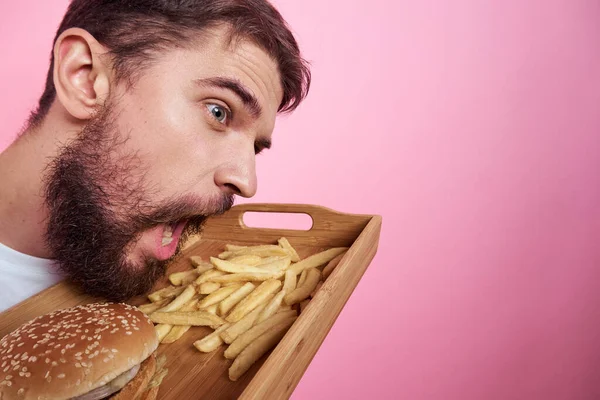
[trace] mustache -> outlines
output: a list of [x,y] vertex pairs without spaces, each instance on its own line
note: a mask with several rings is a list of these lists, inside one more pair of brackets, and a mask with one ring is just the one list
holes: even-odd
[[235,196],[227,194],[209,198],[199,198],[194,195],[189,194],[176,199],[166,201],[163,205],[156,207],[154,211],[149,212],[139,212],[136,218],[138,229],[145,229],[164,224],[168,224],[183,220],[203,220],[211,216],[221,215],[233,207],[235,200]]

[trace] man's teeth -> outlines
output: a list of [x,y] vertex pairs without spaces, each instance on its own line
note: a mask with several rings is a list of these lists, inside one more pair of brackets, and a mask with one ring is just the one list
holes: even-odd
[[163,232],[162,245],[162,246],[166,246],[172,243],[173,239],[172,234],[173,236],[173,226],[171,225],[166,225]]

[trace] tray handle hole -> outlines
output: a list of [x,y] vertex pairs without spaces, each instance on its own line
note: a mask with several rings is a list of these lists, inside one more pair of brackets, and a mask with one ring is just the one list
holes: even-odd
[[243,214],[242,218],[242,222],[246,227],[251,228],[285,229],[290,230],[308,231],[312,229],[314,222],[311,216],[305,213],[287,213],[265,212],[260,212],[248,211]]

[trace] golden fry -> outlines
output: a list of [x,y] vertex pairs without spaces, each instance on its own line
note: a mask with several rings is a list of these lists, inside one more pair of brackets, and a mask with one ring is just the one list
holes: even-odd
[[252,292],[256,287],[253,283],[249,282],[240,287],[228,297],[222,301],[219,305],[219,311],[222,316],[226,315],[231,309]]
[[[159,342],[166,344],[172,343],[178,340],[189,330],[191,326],[187,325],[182,325],[178,326],[174,326],[164,338]],[[196,309],[198,303],[198,299],[193,299],[190,301],[179,310],[183,311],[192,311]]]
[[300,261],[300,257],[296,251],[285,237],[283,237],[278,240],[279,245],[284,249],[285,249],[290,256],[292,262],[296,262]]
[[251,329],[242,334],[229,345],[224,354],[225,358],[232,359],[236,357],[251,343],[263,334],[275,326],[283,322],[291,320],[294,321],[297,317],[296,312],[292,310],[284,313],[278,313],[263,322],[255,324]]
[[206,311],[212,314],[217,315],[218,307],[218,305],[216,304],[214,304],[210,306],[206,308],[205,307],[205,312]]
[[230,244],[226,244],[225,246],[225,250],[228,251],[234,251],[243,249],[249,247],[247,246],[236,245]]
[[217,277],[225,275],[225,273],[221,271],[215,269],[211,269],[201,274],[196,280],[194,284],[199,285],[205,282],[213,281],[214,278]]
[[256,246],[248,247],[233,251],[225,251],[217,256],[222,259],[227,259],[243,255],[256,255],[261,257],[278,256],[284,256],[289,255],[284,249],[277,245],[264,245],[260,246]]
[[277,309],[277,313],[292,310],[292,306],[286,304],[282,304],[278,310]]
[[290,293],[296,289],[297,277],[297,276],[294,271],[288,269],[285,273],[285,276],[283,288],[287,293]]
[[214,305],[215,305],[225,299],[242,286],[241,284],[237,286],[230,286],[221,288],[205,297],[198,305],[198,308],[201,309]]
[[283,271],[275,273],[270,272],[260,273],[244,273],[226,274],[220,271],[223,275],[210,278],[210,281],[224,284],[230,282],[241,282],[243,283],[249,281],[260,281],[260,282],[274,279],[278,279],[285,275]]
[[164,307],[155,312],[166,312],[177,311],[192,299],[196,295],[196,291],[194,286],[190,285],[185,288],[181,294],[174,299],[174,300]]
[[137,308],[141,311],[147,315],[149,315],[162,307],[166,306],[170,301],[170,299],[166,298],[156,302],[142,305],[138,306]]
[[259,264],[264,261],[263,260],[260,256],[252,255],[244,255],[240,256],[236,256],[229,259],[227,260],[233,263],[249,265],[250,266],[254,266]]
[[249,345],[237,356],[229,370],[229,377],[231,381],[236,381],[257,361],[265,354],[279,343],[293,323],[293,321],[291,320],[282,323],[274,327],[270,330],[262,335]]
[[299,287],[291,293],[287,294],[284,298],[285,303],[289,305],[293,305],[299,303],[304,300],[308,298],[315,289],[321,277],[321,272],[316,268],[310,268],[307,273],[306,279],[303,285]]
[[196,270],[191,270],[187,271],[181,272],[176,272],[169,275],[169,280],[173,285],[178,286],[186,285],[192,282],[197,278],[199,274]]
[[331,260],[322,271],[323,279],[325,281],[337,266],[346,253],[347,252],[342,253]]
[[[231,344],[237,337],[245,332],[251,328],[255,323],[257,318],[265,307],[267,303],[265,302],[256,308],[239,321],[233,324],[227,329],[220,334],[225,343]],[[275,295],[271,295],[271,297],[266,301],[269,301]]]
[[316,254],[310,256],[294,264],[290,267],[297,275],[301,273],[304,269],[314,268],[318,267],[327,263],[340,254],[348,250],[348,247],[338,247],[336,248],[332,248]]
[[303,285],[307,275],[307,270],[303,270],[298,280],[297,287],[301,287]]
[[198,292],[203,295],[207,295],[212,293],[218,290],[221,286],[221,284],[214,282],[204,282],[199,285],[199,287]]
[[264,321],[269,318],[277,312],[283,301],[283,299],[286,294],[285,288],[278,293],[274,297],[267,305],[261,313],[258,318],[256,322],[260,323]]
[[192,256],[189,258],[193,267],[197,267],[203,263],[204,263],[202,257],[198,256]]
[[281,281],[275,279],[271,279],[263,282],[253,291],[235,306],[226,318],[227,322],[237,322],[254,309],[260,304],[265,301],[268,296],[276,292],[281,286]]
[[196,349],[202,352],[208,353],[215,350],[224,343],[221,337],[221,332],[227,329],[230,325],[229,323],[225,323],[215,330],[215,331],[203,338],[194,342],[193,344]]
[[207,262],[202,262],[201,264],[195,267],[196,273],[197,271],[198,276],[214,268],[214,267],[211,263]]
[[156,291],[148,295],[148,299],[152,302],[157,302],[166,298],[173,298],[177,296],[183,292],[185,288],[183,287],[168,286],[162,289]]
[[156,312],[151,315],[150,318],[153,322],[160,324],[180,325],[201,326],[219,326],[226,322],[220,317],[203,310],[200,311],[194,311],[184,312],[180,311],[170,312]]
[[159,324],[154,326],[158,337],[159,342],[161,342],[168,334],[172,328],[173,326],[169,324]]

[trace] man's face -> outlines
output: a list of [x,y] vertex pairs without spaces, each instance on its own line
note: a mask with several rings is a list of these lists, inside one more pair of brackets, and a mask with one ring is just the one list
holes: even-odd
[[164,274],[167,264],[178,252],[182,237],[199,230],[206,217],[226,210],[233,205],[233,195],[252,196],[256,193],[255,152],[269,146],[278,108],[283,96],[276,64],[263,50],[249,42],[236,42],[228,47],[225,29],[214,29],[196,45],[164,52],[134,80],[134,86],[114,85],[105,107],[89,121],[75,141],[68,144],[48,169],[46,198],[49,210],[47,245],[64,271],[89,294],[120,300],[145,292]]

